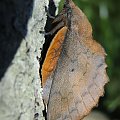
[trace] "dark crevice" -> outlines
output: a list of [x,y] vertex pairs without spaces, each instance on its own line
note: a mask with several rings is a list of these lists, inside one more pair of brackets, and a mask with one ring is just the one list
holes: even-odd
[[[41,53],[40,64],[40,76],[42,79],[41,72],[42,64],[43,64],[47,51],[52,40],[54,36],[54,34],[52,35],[45,35],[45,42],[42,49]],[[44,29],[46,34],[47,33],[50,32],[54,27],[52,24],[53,19],[48,16],[47,15],[47,19],[46,24]],[[50,0],[49,3],[47,10],[51,16],[55,16],[55,14],[56,8],[54,3],[53,0]]]
[[[49,0],[49,4],[47,10],[47,11],[49,14],[48,16],[47,14],[47,19],[46,24],[44,29],[46,34],[47,33],[49,32],[55,27],[55,23],[54,25],[52,24],[53,18],[48,17],[51,16],[55,17],[53,16],[55,16],[56,8],[56,7],[53,0]],[[45,42],[42,49],[41,53],[40,64],[40,71],[39,69],[41,80],[42,78],[41,71],[43,62],[44,62],[45,57],[50,44],[55,34],[51,35],[45,35]],[[47,120],[47,116],[46,109],[44,106],[45,109],[43,111],[43,115],[45,118],[45,120]],[[45,8],[46,10],[46,7]]]

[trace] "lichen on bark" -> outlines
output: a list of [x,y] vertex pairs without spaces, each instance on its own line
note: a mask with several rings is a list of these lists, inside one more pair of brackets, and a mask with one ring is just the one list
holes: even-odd
[[[42,112],[43,108],[42,97],[41,98],[42,91],[39,74],[39,63],[36,57],[40,57],[41,52],[40,47],[41,49],[44,42],[44,35],[39,33],[40,30],[44,30],[44,28],[46,21],[46,15],[45,11],[44,6],[48,4],[46,0],[30,0],[26,1],[22,0],[17,1],[15,0],[9,0],[11,1],[4,0],[6,1],[2,1],[4,7],[0,9],[1,10],[2,10],[5,17],[5,21],[2,21],[4,26],[6,24],[5,28],[6,36],[2,35],[3,40],[2,38],[1,42],[6,41],[3,43],[5,43],[2,49],[4,50],[6,54],[2,53],[1,56],[4,60],[2,60],[7,62],[7,59],[4,59],[4,56],[7,56],[9,63],[5,66],[4,74],[1,75],[0,90],[0,120],[32,120],[36,118],[38,118],[38,120],[44,120],[44,118]],[[10,55],[11,59],[9,59]],[[4,65],[0,65],[3,66],[4,68]]]

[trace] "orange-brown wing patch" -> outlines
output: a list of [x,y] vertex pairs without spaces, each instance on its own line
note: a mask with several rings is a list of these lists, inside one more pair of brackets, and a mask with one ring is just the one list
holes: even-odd
[[64,40],[67,29],[67,27],[64,27],[60,29],[57,33],[53,39],[49,48],[47,52],[46,57],[42,66],[42,72],[41,70],[42,74],[42,85],[43,87],[47,79],[51,74],[54,69],[55,69],[59,56],[61,52],[61,48],[63,47],[61,47]]

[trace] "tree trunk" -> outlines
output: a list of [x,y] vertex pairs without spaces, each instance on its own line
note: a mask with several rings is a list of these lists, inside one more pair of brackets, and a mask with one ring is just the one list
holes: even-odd
[[41,83],[39,75],[39,63],[36,57],[40,57],[41,52],[40,47],[41,49],[44,42],[44,35],[39,33],[40,30],[44,30],[44,28],[46,21],[46,17],[45,8],[48,4],[48,0],[26,0],[28,1],[20,0],[1,0],[0,3],[0,37],[0,72],[0,76],[1,80],[0,85],[0,120],[31,120],[35,119],[40,120],[44,120],[44,118],[42,112],[43,108],[43,104],[41,94],[42,94]]

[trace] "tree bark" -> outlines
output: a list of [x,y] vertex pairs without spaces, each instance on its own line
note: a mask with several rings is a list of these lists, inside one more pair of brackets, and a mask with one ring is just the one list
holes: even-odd
[[[0,57],[1,55],[0,62],[3,64],[0,64],[1,66],[0,70],[1,74],[0,91],[0,120],[31,120],[35,119],[40,120],[44,120],[44,118],[42,112],[43,108],[43,104],[41,94],[42,94],[41,83],[39,73],[39,63],[36,57],[40,57],[41,52],[40,47],[41,49],[44,42],[44,35],[39,33],[40,30],[44,30],[44,28],[46,21],[45,4],[47,7],[48,3],[47,4],[48,0],[26,0],[28,1],[20,0],[3,0],[2,2],[1,0],[0,11],[1,11],[3,16],[1,16],[2,20],[2,24],[0,24],[0,30],[5,34],[1,34],[1,40],[0,51],[2,51]],[[2,26],[4,26],[4,32],[3,30]]]

